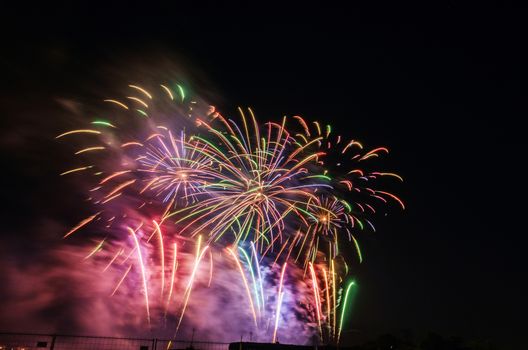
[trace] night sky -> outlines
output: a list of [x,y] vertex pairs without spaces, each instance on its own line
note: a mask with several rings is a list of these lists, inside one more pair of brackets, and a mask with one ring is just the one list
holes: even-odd
[[[142,79],[135,65],[159,67],[158,62],[173,61],[187,73],[190,84],[227,114],[234,114],[236,106],[252,106],[260,117],[277,119],[285,115],[301,115],[331,123],[335,129],[372,146],[385,145],[392,150],[386,166],[404,176],[405,182],[397,190],[408,208],[403,213],[395,210],[377,226],[378,232],[363,239],[365,263],[355,272],[361,288],[351,321],[355,330],[345,336],[367,339],[380,333],[411,329],[419,335],[430,331],[472,339],[489,339],[506,348],[525,343],[526,307],[525,270],[526,231],[523,227],[526,147],[524,90],[526,71],[526,12],[522,9],[461,7],[452,0],[430,5],[377,5],[370,8],[342,8],[322,2],[285,7],[285,2],[260,7],[247,4],[223,6],[204,3],[193,8],[173,2],[159,7],[145,2],[139,4],[74,7],[70,3],[42,8],[29,6],[2,12],[1,89],[2,213],[1,249],[4,260],[23,254],[37,262],[41,241],[54,239],[55,232],[44,238],[34,237],[33,228],[48,218],[72,224],[78,221],[55,164],[52,137],[63,128],[53,116],[57,98],[86,98],[92,87],[130,83],[125,80],[109,81],[108,71],[121,71],[131,83]],[[29,130],[44,130],[39,140]]]

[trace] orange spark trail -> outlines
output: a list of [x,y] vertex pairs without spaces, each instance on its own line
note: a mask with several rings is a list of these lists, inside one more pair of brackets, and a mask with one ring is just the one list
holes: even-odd
[[195,264],[186,289],[185,294],[186,294],[182,311],[176,328],[177,332],[180,326],[188,304],[192,290],[192,288],[197,270],[200,262],[205,253],[210,246],[205,246],[200,254],[201,238],[199,235],[196,255]]
[[103,270],[103,272],[106,272],[108,269],[123,252],[123,251],[122,247],[114,256],[111,260],[106,266]]
[[119,281],[118,283],[111,294],[111,296],[115,296],[114,295],[117,291],[128,274],[132,267],[132,265],[129,265],[129,266],[125,273]]
[[99,213],[97,213],[83,220],[77,225],[73,228],[67,233],[62,237],[65,238],[69,236],[79,229],[81,228],[95,219]]

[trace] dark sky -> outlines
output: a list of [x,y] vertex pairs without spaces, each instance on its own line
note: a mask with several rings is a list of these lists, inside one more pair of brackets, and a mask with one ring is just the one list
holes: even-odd
[[[372,145],[387,145],[392,150],[388,166],[398,171],[406,180],[398,191],[407,204],[406,212],[392,214],[364,244],[366,262],[357,273],[361,288],[352,322],[365,334],[410,329],[460,335],[469,338],[489,338],[502,345],[523,344],[526,315],[525,263],[526,231],[523,227],[526,145],[524,120],[526,113],[525,97],[527,14],[525,10],[500,7],[460,7],[456,1],[442,1],[435,4],[391,5],[376,3],[370,8],[345,8],[321,2],[285,6],[286,1],[259,7],[247,4],[223,6],[204,3],[194,8],[173,1],[161,7],[148,3],[78,7],[70,4],[44,7],[22,6],[15,10],[3,9],[1,62],[2,76],[2,136],[18,125],[32,126],[31,113],[55,97],[82,94],[82,85],[95,85],[105,80],[104,74],[93,67],[117,67],[128,59],[151,64],[161,56],[174,57],[196,77],[196,86],[207,82],[212,100],[228,111],[238,105],[250,105],[264,118],[295,114],[330,122],[337,128]],[[56,190],[59,181],[50,180],[52,172],[24,162],[26,156],[9,147],[3,151],[4,170],[3,213],[8,226],[25,230],[33,224],[32,217],[47,213],[38,207],[42,196]]]

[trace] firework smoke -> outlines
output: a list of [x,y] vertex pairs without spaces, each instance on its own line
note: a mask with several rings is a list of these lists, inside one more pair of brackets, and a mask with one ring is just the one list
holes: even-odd
[[[62,177],[75,179],[86,194],[86,208],[91,214],[79,218],[78,223],[62,231],[66,244],[49,252],[49,258],[64,268],[43,273],[36,267],[3,266],[7,276],[24,275],[23,281],[35,280],[42,290],[41,298],[57,292],[48,290],[61,280],[61,292],[81,299],[71,310],[79,331],[100,334],[157,334],[164,337],[185,339],[196,329],[202,339],[229,341],[250,337],[254,340],[306,343],[315,335],[325,342],[338,342],[346,317],[347,298],[352,284],[344,285],[352,271],[350,265],[364,261],[360,246],[360,231],[374,228],[370,218],[391,201],[404,208],[403,202],[393,194],[377,188],[378,179],[384,177],[401,178],[395,173],[369,170],[362,165],[389,152],[383,147],[365,150],[363,144],[332,134],[331,127],[295,117],[261,123],[251,109],[239,109],[236,118],[225,117],[213,107],[192,95],[180,83],[164,83],[145,87],[130,83],[122,96],[102,99],[106,106],[76,128],[58,133],[55,140],[69,148],[74,157],[59,173]],[[42,311],[37,302],[16,306],[34,315]],[[348,245],[355,248],[357,259],[348,262],[341,252]],[[22,295],[26,292],[25,282],[11,281]]]

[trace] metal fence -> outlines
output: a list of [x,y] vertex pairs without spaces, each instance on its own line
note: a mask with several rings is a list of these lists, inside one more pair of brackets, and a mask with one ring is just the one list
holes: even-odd
[[171,350],[184,349],[207,350],[227,350],[230,343],[194,341],[188,341],[161,339],[122,338],[114,337],[81,336],[71,335],[34,334],[27,333],[0,333],[0,350]]

